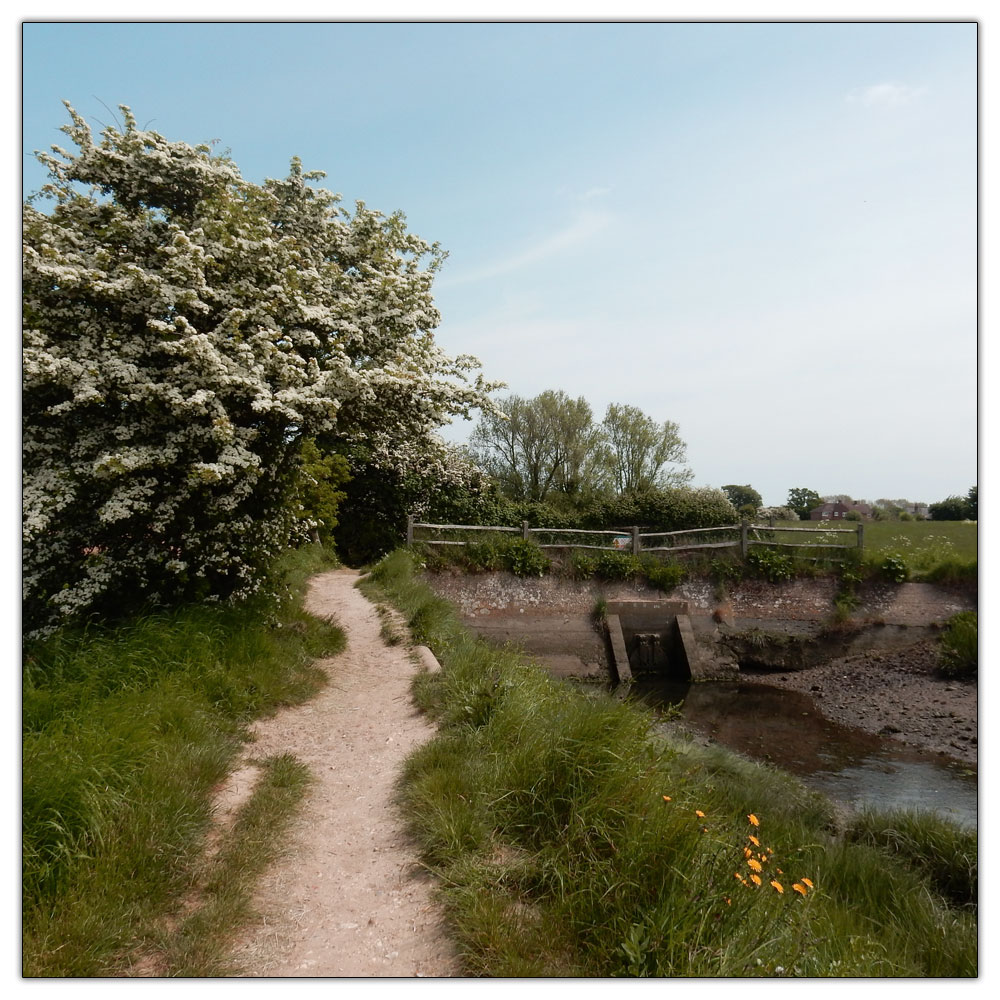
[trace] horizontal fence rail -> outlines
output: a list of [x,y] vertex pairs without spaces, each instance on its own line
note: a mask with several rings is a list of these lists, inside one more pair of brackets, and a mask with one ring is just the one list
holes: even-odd
[[[637,525],[621,529],[592,529],[533,527],[525,520],[520,527],[442,524],[418,521],[412,514],[407,520],[406,538],[408,546],[416,543],[435,546],[465,546],[471,539],[430,537],[417,538],[417,532],[488,532],[520,535],[524,540],[534,540],[542,549],[586,549],[602,551],[631,552],[634,556],[645,552],[665,553],[700,550],[738,549],[744,558],[752,546],[806,550],[824,550],[824,556],[799,556],[810,561],[827,561],[837,558],[836,552],[863,549],[863,522],[857,522],[853,528],[807,528],[752,524],[748,522],[731,525],[644,533]],[[779,541],[775,538],[787,532],[808,533],[819,538],[814,542],[797,542]],[[700,536],[728,531],[734,537],[719,541],[684,540],[684,536]],[[826,536],[851,535],[855,541],[847,544],[831,541]],[[543,536],[550,539],[559,536],[572,536],[564,541],[542,541]],[[602,537],[611,539],[611,544],[590,544]],[[669,540],[668,544],[650,545],[651,540]]]

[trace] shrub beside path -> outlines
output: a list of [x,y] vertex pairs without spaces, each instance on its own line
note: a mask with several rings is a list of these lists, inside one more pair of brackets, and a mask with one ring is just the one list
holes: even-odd
[[[305,606],[314,615],[333,618],[346,634],[347,648],[342,654],[320,663],[330,681],[316,699],[256,723],[250,757],[289,753],[308,765],[315,779],[288,839],[287,850],[261,883],[254,905],[262,919],[239,937],[233,956],[245,975],[260,977],[435,977],[461,975],[454,948],[444,933],[438,906],[432,901],[432,882],[418,865],[416,849],[394,800],[395,784],[405,757],[433,735],[433,728],[411,703],[410,683],[416,669],[404,646],[387,646],[381,635],[381,622],[374,606],[355,588],[359,573],[339,568],[311,580]],[[230,810],[248,789],[247,770],[235,773],[228,790]]]

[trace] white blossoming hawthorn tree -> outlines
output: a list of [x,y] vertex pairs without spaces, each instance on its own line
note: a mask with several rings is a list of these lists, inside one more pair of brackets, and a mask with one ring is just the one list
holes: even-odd
[[126,610],[138,604],[249,596],[260,587],[264,568],[302,526],[292,507],[301,438],[320,435],[363,446],[390,464],[399,447],[418,448],[450,417],[486,407],[495,386],[484,381],[475,358],[444,356],[431,333],[440,320],[430,290],[444,253],[407,231],[402,214],[383,215],[358,202],[353,213],[341,207],[338,196],[308,183],[324,176],[292,160],[288,178],[259,185],[245,181],[230,158],[140,128],[126,106],[121,128],[105,128],[99,138],[68,103],[71,122],[63,127],[76,149],[35,154],[48,167],[49,181],[23,208],[23,569],[26,627],[43,629],[88,613]]

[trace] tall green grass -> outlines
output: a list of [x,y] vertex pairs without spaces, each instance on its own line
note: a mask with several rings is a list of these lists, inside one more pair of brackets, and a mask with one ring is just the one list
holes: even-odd
[[22,808],[23,896],[23,971],[26,976],[93,976],[109,974],[119,960],[194,883],[210,813],[212,788],[225,776],[246,735],[246,725],[257,716],[310,697],[325,680],[312,661],[343,648],[341,630],[306,615],[299,599],[305,578],[332,561],[318,546],[289,555],[278,570],[290,584],[286,599],[234,607],[214,605],[188,607],[146,615],[126,623],[61,632],[26,647],[22,678],[23,714]]
[[976,678],[978,670],[978,613],[973,611],[957,613],[949,620],[941,637],[938,655],[938,670],[943,676],[963,679]]
[[[493,649],[463,630],[449,607],[414,578],[413,557],[401,550],[382,561],[363,586],[397,604],[444,664],[442,672],[417,679],[416,698],[438,721],[438,735],[409,758],[399,791],[428,865],[438,876],[449,919],[470,974],[496,976],[974,976],[977,968],[976,911],[933,876],[938,865],[955,865],[956,844],[917,835],[886,850],[885,837],[848,836],[838,829],[832,805],[786,774],[713,747],[703,748],[658,732],[653,715],[637,706],[569,687],[522,660],[515,651]],[[755,885],[746,850],[761,867],[761,886]]]

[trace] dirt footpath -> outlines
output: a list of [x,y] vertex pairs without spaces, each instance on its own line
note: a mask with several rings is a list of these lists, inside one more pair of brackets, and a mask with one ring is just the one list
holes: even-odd
[[[345,631],[348,646],[342,654],[319,663],[331,679],[318,698],[255,724],[251,756],[290,753],[308,765],[315,780],[289,838],[287,854],[264,878],[254,903],[264,919],[240,938],[233,957],[249,977],[437,977],[461,975],[451,943],[444,934],[428,877],[418,866],[415,848],[393,801],[395,784],[404,759],[434,731],[412,704],[408,686],[417,669],[402,646],[388,647],[380,636],[380,621],[374,608],[355,587],[358,573],[340,568],[312,579],[305,606],[314,615],[333,618]],[[231,784],[247,783],[246,772],[237,772]],[[239,799],[240,787],[229,789]]]

